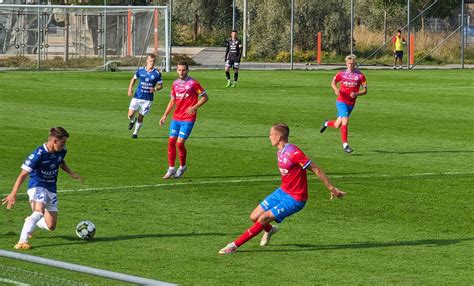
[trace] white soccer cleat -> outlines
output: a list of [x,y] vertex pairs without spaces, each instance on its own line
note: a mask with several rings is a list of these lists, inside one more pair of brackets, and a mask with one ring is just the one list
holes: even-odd
[[174,176],[174,178],[178,178],[182,177],[182,176],[187,169],[187,166],[180,166],[176,172]]
[[237,250],[237,246],[236,246],[233,241],[232,243],[229,243],[226,247],[222,248],[219,252],[219,254],[223,255],[228,254],[232,254],[236,252]]
[[261,247],[262,246],[265,246],[269,244],[271,237],[271,236],[277,232],[278,232],[279,228],[276,226],[272,226],[272,230],[271,228],[270,232],[264,232],[263,236],[260,242]]
[[175,178],[174,177],[176,173],[176,171],[173,167],[173,169],[168,169],[166,173],[163,177],[163,179]]

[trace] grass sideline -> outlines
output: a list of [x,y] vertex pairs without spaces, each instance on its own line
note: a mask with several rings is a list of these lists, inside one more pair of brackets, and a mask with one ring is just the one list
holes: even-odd
[[[474,72],[470,70],[428,71],[364,71],[368,78],[369,94],[359,99],[349,126],[349,140],[355,151],[349,155],[342,151],[339,132],[329,129],[322,135],[318,132],[321,121],[335,115],[335,98],[329,84],[336,71],[242,71],[237,89],[225,89],[224,71],[190,71],[208,91],[211,100],[199,111],[198,120],[188,143],[189,169],[181,181],[164,182],[161,178],[166,169],[167,129],[157,125],[168,101],[168,93],[175,73],[164,74],[166,92],[159,92],[138,140],[131,140],[126,115],[129,99],[126,95],[131,73],[0,72],[0,95],[2,131],[0,138],[0,194],[8,193],[18,174],[21,163],[31,151],[44,141],[49,127],[62,125],[70,132],[68,164],[87,179],[83,185],[60,174],[59,190],[96,189],[88,191],[60,193],[59,228],[51,234],[37,230],[29,254],[185,285],[274,284],[291,285],[338,284],[436,284],[473,285],[471,256],[474,238],[472,222],[473,206],[468,190],[472,189],[474,149],[472,144]],[[243,246],[236,255],[220,257],[216,252],[250,226],[248,215],[258,202],[278,186],[278,172],[274,149],[268,141],[268,129],[274,122],[287,122],[291,129],[290,139],[327,172],[335,184],[349,194],[345,200],[330,201],[322,183],[312,177],[310,181],[310,199],[302,212],[286,220],[270,246],[261,249],[256,238]],[[17,240],[24,218],[30,213],[25,195],[20,195],[13,210],[0,209],[0,249],[11,250]],[[97,226],[96,238],[90,242],[80,241],[74,234],[75,224],[84,219],[92,220]],[[0,258],[0,263],[50,273],[48,269]],[[121,188],[121,186],[158,185],[141,188]],[[74,274],[61,272],[60,276],[74,278]]]

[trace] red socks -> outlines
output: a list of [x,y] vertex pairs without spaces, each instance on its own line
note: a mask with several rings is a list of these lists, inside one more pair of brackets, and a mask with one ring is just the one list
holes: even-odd
[[174,167],[175,163],[176,155],[176,145],[177,137],[171,137],[169,138],[168,153],[168,159],[169,167]]
[[182,142],[177,142],[177,146],[179,151],[179,154],[180,166],[186,166],[186,158],[187,152],[185,147],[185,143],[184,141]]
[[335,128],[335,124],[336,120],[332,120],[327,122],[327,127],[334,128]]
[[[239,247],[258,234],[266,227],[257,221],[248,229],[237,239],[234,242],[237,247]],[[271,224],[267,224],[265,225],[269,225]]]
[[341,135],[342,144],[343,143],[347,143],[347,137],[348,129],[347,125],[341,125],[340,129]]

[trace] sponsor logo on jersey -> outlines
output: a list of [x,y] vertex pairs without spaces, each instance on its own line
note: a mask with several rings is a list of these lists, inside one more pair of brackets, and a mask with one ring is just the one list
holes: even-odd
[[31,161],[30,160],[26,160],[25,163],[25,164],[29,166],[30,164],[31,166]]
[[34,154],[31,154],[28,158],[29,160],[30,158],[30,160],[34,158]]

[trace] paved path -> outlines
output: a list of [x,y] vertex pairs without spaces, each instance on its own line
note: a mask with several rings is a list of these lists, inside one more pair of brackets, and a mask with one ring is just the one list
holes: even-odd
[[[187,53],[200,66],[193,66],[192,69],[223,69],[224,65],[225,47],[210,47],[208,48],[186,48],[189,49],[193,49],[198,52],[194,55]],[[273,63],[251,62],[242,61],[240,65],[241,69],[256,70],[286,70],[291,69],[291,63]],[[325,70],[340,69],[346,66],[342,64],[326,64],[320,65],[314,64],[294,63],[293,69],[302,70]],[[456,65],[445,65],[441,66],[427,65],[418,65],[413,69],[453,69],[460,68],[460,64]],[[361,66],[360,69],[393,69],[393,66],[375,65],[369,65],[365,66]],[[180,53],[180,49],[187,49],[180,47],[173,48],[173,53]],[[473,64],[467,65],[465,63],[465,68],[472,69],[474,68]]]

